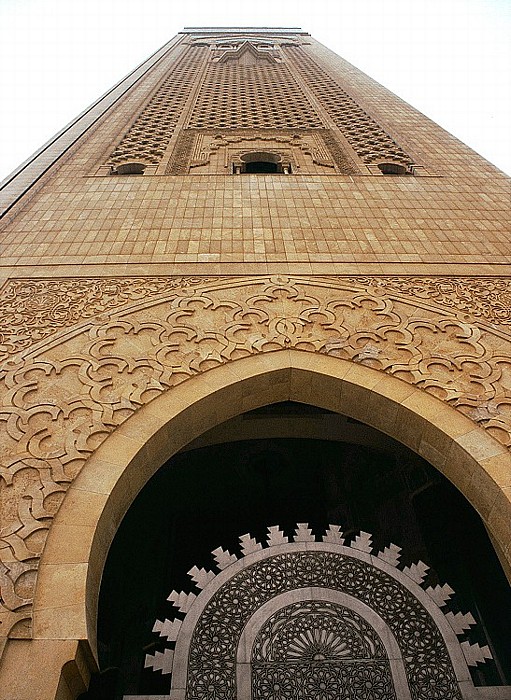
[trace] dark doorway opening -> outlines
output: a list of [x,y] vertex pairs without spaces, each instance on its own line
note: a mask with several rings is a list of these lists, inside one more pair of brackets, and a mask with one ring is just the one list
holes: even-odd
[[246,173],[278,173],[279,171],[277,163],[268,162],[262,161],[254,161],[252,162],[246,163],[245,170]]
[[[366,438],[355,442],[296,438],[246,439],[198,447],[173,456],[152,478],[129,509],[112,544],[104,572],[100,597],[98,634],[101,669],[116,669],[115,691],[84,697],[121,699],[124,694],[167,694],[171,678],[144,668],[145,655],[164,648],[152,630],[155,620],[176,617],[175,609],[165,600],[172,590],[193,590],[187,572],[195,565],[209,569],[213,567],[211,552],[219,545],[233,553],[239,553],[239,536],[248,533],[265,542],[267,526],[280,525],[287,535],[293,535],[296,522],[308,522],[318,537],[330,523],[341,525],[349,542],[361,529],[373,534],[375,548],[380,549],[392,542],[403,548],[402,564],[407,565],[420,559],[432,566],[427,578],[430,585],[448,583],[454,588],[460,611],[471,611],[479,624],[476,631],[470,634],[470,642],[489,643],[496,659],[472,671],[476,685],[497,685],[511,682],[511,662],[506,651],[511,632],[511,592],[479,517],[460,493],[428,463],[398,444],[355,421],[346,420],[350,432]],[[252,427],[257,421],[300,418],[318,422],[329,420],[326,412],[299,404],[285,403],[245,414]],[[112,687],[112,671],[107,676]]]

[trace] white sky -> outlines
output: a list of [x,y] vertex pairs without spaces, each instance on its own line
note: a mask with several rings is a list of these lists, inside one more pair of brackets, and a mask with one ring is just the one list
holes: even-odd
[[511,0],[306,0],[67,0],[0,0],[0,181],[70,120],[185,26],[299,26],[430,117],[510,175],[511,170]]

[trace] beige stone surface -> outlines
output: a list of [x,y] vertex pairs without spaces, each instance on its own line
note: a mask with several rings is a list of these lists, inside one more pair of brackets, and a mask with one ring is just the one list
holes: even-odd
[[[470,476],[484,461],[504,455],[511,441],[508,376],[511,345],[505,327],[470,319],[445,305],[452,298],[444,295],[442,305],[410,296],[394,281],[401,294],[390,293],[364,279],[279,277],[177,281],[152,290],[150,279],[145,286],[151,293],[144,299],[144,286],[138,280],[133,287],[114,285],[109,296],[133,293],[130,305],[101,305],[101,312],[68,330],[45,326],[46,340],[36,345],[29,314],[14,316],[10,338],[26,347],[16,354],[5,344],[6,367],[1,420],[3,457],[15,477],[4,489],[4,537],[19,561],[32,560],[28,567],[35,570],[48,525],[68,487],[92,453],[105,465],[97,480],[81,487],[75,482],[66,499],[73,514],[75,495],[80,488],[91,489],[81,510],[92,511],[114,482],[110,472],[132,462],[145,478],[175,452],[220,421],[266,403],[288,400],[290,390],[298,401],[316,403],[380,428],[443,469],[449,478],[470,491],[473,504],[479,501],[486,518],[492,505],[490,495],[478,496]],[[164,414],[167,421],[174,417],[172,431],[159,430],[162,414],[154,400],[173,387],[182,387],[189,412],[183,419],[171,391]],[[125,476],[119,495],[124,506],[109,526],[112,533],[143,483]],[[259,379],[256,404],[250,380],[239,371],[236,359],[250,357]],[[60,303],[49,297],[50,303],[37,310],[38,322],[52,318]],[[451,476],[449,460],[468,463]],[[137,411],[141,412],[140,424],[125,421]],[[203,376],[203,386],[188,380],[196,374]],[[219,378],[212,369],[221,365],[227,374]],[[63,299],[78,290],[63,286]],[[214,405],[204,399],[205,392],[216,396]],[[505,488],[508,476],[502,473],[498,485]],[[459,446],[460,458],[453,453],[452,440]],[[16,610],[25,604],[12,597]],[[474,307],[480,313],[492,313],[485,307]],[[24,494],[31,494],[29,509]]]
[[[309,263],[311,272],[322,274],[333,271],[354,274],[385,274],[387,264],[400,264],[400,274],[438,273],[438,266],[452,263],[454,274],[463,274],[467,264],[493,266],[510,265],[508,212],[511,190],[508,180],[496,173],[492,179],[475,178],[469,185],[465,178],[415,178],[372,185],[373,177],[327,176],[268,176],[263,182],[258,174],[232,182],[225,176],[192,176],[185,182],[175,177],[149,177],[143,182],[78,177],[73,170],[66,175],[64,165],[52,185],[52,199],[57,197],[58,208],[48,209],[47,194],[35,195],[33,203],[2,231],[2,275],[19,275],[22,268],[32,269],[33,277],[37,268],[50,267],[50,274],[66,274],[64,266],[81,266],[84,275],[91,265],[105,275],[137,274],[135,264],[163,275],[168,264],[193,264],[192,274],[217,274],[224,269],[230,274],[264,273],[260,258],[279,266]],[[223,222],[216,229],[206,212],[220,204]],[[215,192],[233,191],[231,200],[214,200]],[[257,220],[260,210],[272,211],[271,223]],[[149,219],[143,214],[153,207],[163,215]],[[302,199],[303,189],[319,196]]]
[[[146,471],[140,470],[135,449],[124,455],[120,452],[115,463],[100,459],[110,441],[116,442],[114,433],[85,465],[56,517],[42,560],[34,612],[34,635],[63,637],[79,633],[93,639],[95,627],[95,602],[102,569],[116,527],[133,496],[127,495],[126,484],[136,493],[158,467],[172,455],[172,446],[155,457]],[[152,424],[157,436],[172,435],[176,420],[184,445],[199,433],[192,397],[206,409],[198,418],[203,431],[233,416],[232,408],[222,397],[238,381],[247,388],[246,408],[251,409],[271,400],[269,385],[273,387],[275,400],[302,400],[302,390],[313,405],[326,405],[335,411],[335,405],[329,396],[337,396],[338,408],[345,389],[358,388],[357,404],[368,405],[378,372],[362,367],[356,372],[350,372],[352,365],[335,358],[321,358],[306,353],[283,351],[276,360],[278,383],[272,381],[272,373],[261,365],[258,357],[243,359],[210,372],[211,384],[201,375],[181,385],[153,402],[153,414],[160,416],[161,425]],[[502,491],[471,452],[471,445],[477,453],[477,443],[468,440],[464,445],[442,431],[449,429],[451,415],[456,416],[455,408],[442,409],[440,400],[426,396],[426,418],[404,406],[412,402],[406,391],[401,404],[394,400],[395,405],[415,417],[414,430],[420,436],[428,435],[437,436],[441,443],[428,455],[432,463],[464,493],[485,520],[501,556],[505,556],[511,509],[508,487],[504,501],[499,495]],[[63,561],[60,545],[74,519],[95,536],[87,551],[70,548]],[[118,479],[97,503],[104,504],[101,511],[88,507],[91,495],[83,485],[94,483],[106,466]],[[396,420],[388,432],[393,438],[406,443],[407,436],[402,428],[406,421]],[[511,456],[503,450],[500,465],[505,479],[511,474]],[[145,422],[142,409],[127,422],[133,426],[129,433],[136,434],[136,425]],[[152,440],[143,433],[138,446],[141,454]],[[388,377],[385,383],[397,385],[393,394],[399,395],[400,380]],[[174,417],[168,415],[166,406],[173,407]],[[352,412],[342,409],[350,416],[357,412],[353,402]],[[325,399],[325,385],[332,386]],[[416,388],[413,393],[419,397],[423,394]],[[209,424],[204,422],[204,415],[209,415]],[[504,454],[508,464],[506,478]],[[281,364],[287,360],[287,371]],[[296,382],[297,373],[303,381]],[[436,405],[439,411],[430,411]]]
[[3,700],[72,700],[85,691],[88,685],[90,675],[96,668],[89,650],[79,641],[54,639],[52,640],[12,640],[7,648],[0,672],[0,693]]
[[[1,274],[55,274],[57,269],[73,277],[76,264],[108,275],[169,272],[168,265],[192,265],[192,274],[216,274],[223,270],[237,274],[265,273],[273,263],[275,271],[290,271],[282,265],[304,266],[300,272],[322,274],[335,269],[366,274],[428,270],[448,275],[449,264],[465,270],[468,265],[494,271],[511,262],[508,245],[510,186],[508,178],[415,110],[307,36],[301,58],[284,55],[292,70],[302,62],[333,77],[326,94],[306,81],[307,72],[290,78],[286,68],[280,80],[291,80],[295,97],[301,92],[312,100],[322,128],[333,130],[358,170],[355,174],[309,174],[232,176],[221,164],[219,172],[200,176],[196,169],[188,177],[150,173],[143,176],[112,176],[101,165],[108,161],[108,152],[172,65],[181,60],[187,41],[184,36],[133,90],[118,103],[91,129],[87,136],[17,216],[3,226]],[[417,177],[386,177],[372,174],[345,137],[328,107],[336,91],[348,82],[354,110],[357,104],[420,166]],[[152,137],[165,99],[156,110],[149,103],[146,121]],[[163,162],[171,157],[180,125],[169,127],[171,136]],[[266,87],[277,104],[279,80]],[[275,125],[277,134],[293,133],[293,124],[286,129]],[[219,121],[217,132],[228,133]],[[301,121],[294,128],[302,135]],[[365,125],[357,138],[364,138]]]
[[[481,515],[507,573],[511,577],[511,326],[510,181],[502,173],[399,99],[301,32],[273,50],[280,63],[256,51],[244,59],[240,90],[252,100],[250,115],[239,108],[231,59],[210,63],[216,49],[201,47],[201,36],[181,34],[149,65],[140,69],[141,78],[82,133],[77,122],[74,145],[53,152],[54,163],[30,184],[28,172],[20,176],[28,189],[0,221],[0,572],[3,594],[2,635],[11,635],[0,677],[1,700],[29,700],[28,679],[41,700],[75,698],[87,684],[86,659],[75,640],[88,638],[94,651],[97,598],[105,556],[121,519],[143,485],[166,459],[222,422],[268,403],[290,400],[311,403],[366,423],[419,453],[455,484]],[[280,162],[291,164],[291,174],[233,175],[233,166],[252,150],[279,152]],[[138,159],[146,165],[144,175],[114,175],[110,169]],[[407,176],[382,176],[377,163],[391,161],[408,167]],[[221,76],[225,105],[217,109],[216,90]],[[44,654],[53,655],[48,674],[41,674]],[[19,676],[20,663],[27,668],[26,679]]]

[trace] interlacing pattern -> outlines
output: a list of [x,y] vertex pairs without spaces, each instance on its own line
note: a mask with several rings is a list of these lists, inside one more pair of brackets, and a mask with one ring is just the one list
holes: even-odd
[[177,277],[130,277],[46,279],[11,280],[3,287],[0,298],[0,362],[14,354],[29,348],[37,342],[55,335],[61,329],[72,327],[89,319],[106,319],[108,313],[124,305],[144,301],[173,290],[200,285],[214,278],[189,276]]
[[393,292],[410,296],[428,302],[436,303],[466,315],[467,320],[478,319],[494,325],[511,326],[511,278],[485,277],[467,278],[459,276],[455,277],[443,277],[395,276],[367,277],[360,276],[350,278],[354,283],[366,285],[375,290],[380,290],[384,293]]
[[307,697],[313,700],[335,700],[340,697],[351,698],[370,698],[374,700],[395,698],[388,660],[384,648],[375,632],[365,620],[351,610],[326,601],[305,601],[282,608],[268,620],[256,639],[252,652],[252,696],[254,700],[287,697]]
[[3,287],[3,362],[0,371],[0,492],[3,519],[0,534],[0,577],[2,585],[2,630],[29,637],[32,598],[38,561],[46,539],[46,533],[68,487],[97,446],[142,405],[189,378],[230,361],[261,353],[290,348],[342,358],[390,374],[425,390],[472,418],[505,445],[511,445],[511,399],[508,378],[511,372],[511,343],[501,314],[497,313],[498,335],[489,322],[490,306],[484,300],[487,283],[477,280],[466,284],[484,323],[469,321],[465,309],[447,308],[458,292],[452,286],[440,299],[437,284],[427,280],[422,287],[433,289],[429,298],[414,293],[418,280],[411,280],[408,287],[386,289],[373,278],[315,278],[279,276],[224,279],[146,279],[13,282]]
[[[392,683],[388,663],[375,661],[362,663],[346,662],[342,664],[314,664],[299,666],[281,665],[255,666],[252,681],[252,700],[274,700],[304,698],[311,700],[337,700],[341,698],[348,700],[395,700],[396,696]],[[445,698],[456,697],[446,694]]]
[[158,164],[165,151],[203,64],[206,48],[199,46],[187,48],[183,56],[172,69],[169,74],[155,94],[110,156],[108,164],[115,166],[124,162],[141,162],[147,164]]
[[252,653],[252,662],[306,662],[337,661],[356,658],[385,658],[386,654],[383,646],[371,627],[358,615],[352,611],[339,605],[324,601],[308,601],[287,606],[271,617],[256,639]]
[[362,532],[347,546],[339,526],[329,525],[319,543],[306,522],[296,526],[293,542],[278,526],[269,527],[266,543],[247,534],[240,537],[242,558],[219,547],[212,552],[219,573],[193,567],[188,574],[201,594],[172,591],[168,599],[185,617],[156,621],[153,630],[168,640],[165,651],[146,656],[145,666],[172,675],[172,691],[184,693],[187,700],[211,698],[235,700],[241,682],[245,698],[249,676],[252,700],[276,700],[281,698],[393,700],[409,689],[413,700],[461,700],[456,674],[466,674],[458,659],[455,671],[450,653],[462,651],[471,666],[492,657],[487,647],[457,642],[453,632],[462,636],[475,621],[470,614],[441,612],[453,594],[450,586],[422,587],[428,567],[422,561],[400,569],[400,548],[392,544],[381,551],[374,550],[370,533]]
[[[251,566],[229,580],[209,603],[196,625],[190,648],[187,687],[187,700],[195,700],[202,695],[196,692],[196,686],[202,687],[204,673],[210,679],[216,674],[218,684],[228,693],[225,698],[236,698],[235,666],[238,641],[246,622],[264,603],[285,592],[312,586],[341,591],[361,600],[380,615],[394,632],[403,654],[409,685],[414,686],[414,678],[408,668],[411,659],[415,662],[415,672],[426,676],[440,660],[447,669],[441,684],[445,691],[444,700],[460,697],[444,641],[428,614],[411,594],[388,575],[361,561],[329,552],[301,553],[278,555]],[[269,680],[290,661],[286,643],[295,640],[301,626],[302,633],[317,624],[337,631],[342,637],[330,662],[318,658],[312,675],[307,674],[307,659],[298,669],[298,660],[293,664],[294,684],[303,691],[307,686],[307,697],[322,700],[321,691],[322,678],[330,677],[331,693],[346,688],[353,672],[366,673],[374,686],[382,688],[382,693],[368,697],[391,699],[395,697],[383,648],[375,632],[353,612],[348,620],[346,611],[329,608],[329,620],[325,622],[325,613],[310,617],[315,603],[299,603],[295,610],[286,608],[261,631],[253,650],[255,698],[272,698],[268,691]],[[344,643],[349,649],[349,666],[345,666],[339,648]],[[294,612],[296,620],[291,620],[290,629],[282,631],[280,622]],[[416,694],[417,700],[431,700],[418,688]],[[375,660],[368,665],[355,664],[356,659]],[[414,623],[420,625],[421,634],[416,637]],[[304,560],[308,563],[314,558],[315,567],[303,566]],[[349,694],[349,698],[358,698],[357,694]],[[408,620],[412,620],[412,629],[408,625]]]
[[209,63],[204,80],[197,98],[188,124],[189,128],[249,129],[260,128],[285,129],[324,128],[323,122],[303,93],[288,67],[284,64],[265,63],[246,66],[235,62]]

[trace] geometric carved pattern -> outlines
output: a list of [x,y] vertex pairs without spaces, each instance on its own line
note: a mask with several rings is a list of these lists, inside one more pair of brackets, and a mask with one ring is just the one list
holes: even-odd
[[252,697],[256,700],[262,699],[307,697],[313,700],[335,700],[340,697],[356,700],[363,697],[370,687],[373,700],[391,700],[396,697],[394,690],[386,652],[378,636],[366,621],[350,609],[325,601],[305,601],[287,606],[273,615],[260,632],[255,642],[252,653]]
[[188,128],[245,129],[269,128],[278,129],[324,128],[324,124],[302,91],[286,64],[274,64],[266,62],[253,65],[243,65],[233,61],[225,63],[209,63],[206,74],[187,126]]
[[[286,664],[253,664],[252,669],[252,700],[292,700],[296,698],[307,698],[307,700],[337,700],[341,698],[348,700],[359,700],[366,698],[373,700],[395,700],[396,696],[393,686],[388,662],[377,661],[361,662],[346,661],[342,663]],[[445,698],[460,697],[452,694],[443,696]]]
[[327,601],[307,601],[293,604],[281,609],[271,617],[259,634],[252,649],[252,662],[281,663],[295,661],[310,663],[328,661],[343,661],[347,659],[372,658],[386,658],[386,652],[374,630],[358,615],[351,610]]
[[367,164],[378,162],[392,161],[407,166],[411,165],[413,161],[377,123],[340,87],[334,79],[309,56],[302,47],[287,47],[283,50],[294,59],[294,65],[301,77],[316,96],[356,153]]
[[[398,290],[383,288],[380,278],[305,277],[265,276],[233,279],[180,278],[176,287],[172,278],[149,278],[27,282],[18,280],[4,286],[7,325],[0,350],[10,357],[0,367],[0,479],[3,519],[0,531],[0,578],[2,585],[2,629],[20,636],[29,636],[32,598],[38,562],[50,524],[70,483],[102,441],[144,404],[188,378],[235,359],[290,348],[342,358],[397,377],[432,394],[473,419],[504,444],[511,445],[511,339],[505,334],[510,325],[498,306],[495,314],[501,325],[492,328],[488,290],[499,281],[470,280],[465,287],[457,280],[446,281],[443,297],[439,291],[440,281],[425,280],[416,296],[417,278],[390,278],[400,281]],[[469,322],[463,304],[472,305],[484,323]],[[21,337],[21,353],[10,354]],[[450,302],[464,292],[459,308]],[[29,351],[29,345],[40,338],[46,340]]]
[[335,162],[340,172],[344,174],[355,174],[359,171],[349,156],[342,148],[337,139],[334,130],[325,130],[321,132],[327,151]]
[[480,277],[471,278],[463,277],[444,277],[392,276],[370,277],[359,276],[351,278],[354,282],[387,292],[392,292],[409,295],[427,302],[432,302],[465,314],[468,320],[478,319],[494,325],[511,326],[511,282],[510,278]]
[[[337,591],[361,602],[389,627],[397,643],[412,700],[456,700],[462,698],[445,638],[435,619],[423,606],[424,591],[393,564],[383,564],[354,548],[344,546],[331,535],[340,529],[332,524],[322,539],[325,544],[300,542],[298,533],[309,531],[307,524],[300,524],[293,544],[277,527],[267,528],[270,536],[268,549],[253,549],[247,564],[233,560],[231,576],[223,575],[217,586],[213,577],[203,591],[207,597],[194,600],[190,608],[193,630],[188,628],[181,644],[179,632],[172,638],[177,640],[176,653],[186,656],[186,700],[219,698],[233,700],[237,697],[236,669],[243,630],[263,606],[278,596],[283,600],[262,622],[248,651],[250,656],[252,696],[254,700],[301,697],[322,700],[338,698],[369,698],[390,700],[396,697],[386,649],[370,621],[350,608],[320,598],[320,590]],[[161,654],[146,657],[146,667],[161,670]],[[287,603],[285,594],[305,590],[305,598]],[[270,538],[275,540],[277,531],[280,535],[277,553],[273,554]],[[479,650],[479,662],[491,656],[486,646]],[[314,600],[306,598],[309,588],[315,589]],[[180,660],[180,684],[185,681]],[[254,539],[244,534],[240,542]],[[156,628],[171,624],[157,622]],[[395,544],[385,549],[396,550]],[[439,607],[439,615],[447,619]]]
[[148,299],[175,289],[199,285],[215,278],[186,276],[188,277],[93,278],[43,279],[36,280],[30,279],[9,280],[4,287],[0,301],[0,361],[4,361],[10,356],[22,350],[27,349],[35,343],[50,337],[61,329],[68,328],[87,319],[99,319],[110,311],[126,304]]
[[[290,163],[292,172],[296,172],[297,163],[301,174],[309,174],[317,171],[317,165],[333,173],[334,163],[334,155],[329,152],[328,140],[331,145],[334,141],[331,132],[325,129],[285,131],[287,130],[259,129],[243,130],[231,129],[227,132],[209,129],[204,130],[185,129],[181,132],[165,174],[186,174],[193,169],[199,172],[233,172],[233,163],[241,165],[240,156],[249,152],[263,151],[278,154],[282,162]],[[342,153],[337,143],[339,153],[335,149],[335,158],[341,172],[349,174],[357,171]]]
[[178,135],[176,144],[174,148],[164,174],[169,175],[188,174],[189,170],[189,166],[192,159],[192,154],[198,133],[190,129],[182,129]]
[[179,135],[166,170],[166,174],[187,174],[191,172],[212,173],[233,173],[233,164],[241,165],[240,156],[247,153],[261,151],[278,154],[282,162],[290,164],[292,173],[310,174],[320,172],[334,172],[334,162],[340,172],[346,174],[356,173],[357,169],[342,150],[331,129],[293,129],[292,131],[283,129],[230,129],[226,132],[215,129],[183,129]]
[[147,164],[157,164],[163,155],[191,91],[203,62],[205,47],[192,47],[187,49],[181,59],[172,69],[168,76],[115,149],[108,160],[108,164],[113,166],[129,161],[140,161]]
[[[35,343],[56,334],[61,329],[93,317],[97,318],[130,302],[143,301],[177,288],[203,285],[218,278],[203,276],[170,277],[128,277],[49,279],[15,279],[5,282],[0,299],[0,360],[4,361],[11,355],[28,348]],[[359,276],[343,277],[339,276],[330,278],[366,287],[373,293],[393,293],[409,296],[425,303],[430,302],[455,311],[467,321],[483,321],[494,326],[511,327],[511,280],[507,278],[485,277]]]

